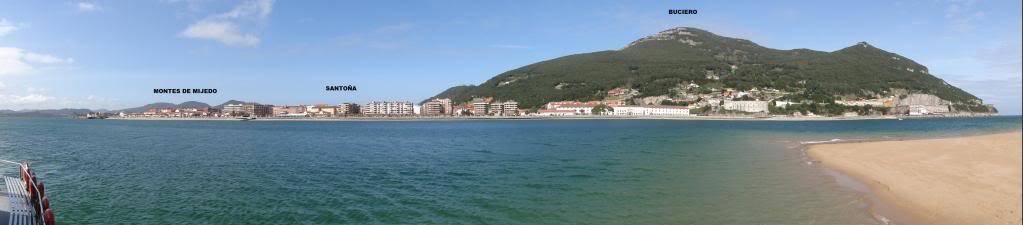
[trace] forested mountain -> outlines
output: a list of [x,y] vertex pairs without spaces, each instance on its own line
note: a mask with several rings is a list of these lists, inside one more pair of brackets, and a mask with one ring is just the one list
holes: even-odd
[[153,103],[138,107],[119,110],[118,112],[129,112],[127,113],[136,112],[144,112],[150,109],[171,108],[201,108],[212,107],[206,103],[195,101],[187,101],[179,104],[170,103],[162,102]]
[[571,55],[536,63],[502,73],[477,86],[459,86],[450,88],[434,97],[451,98],[456,102],[465,102],[476,96],[486,96],[501,100],[517,100],[521,108],[536,108],[547,102],[565,100],[601,100],[608,90],[618,87],[637,89],[642,97],[671,94],[671,89],[690,82],[707,87],[747,90],[754,88],[770,88],[796,93],[811,93],[817,96],[827,96],[821,102],[831,101],[835,98],[867,98],[908,93],[921,93],[932,94],[958,105],[980,106],[980,99],[931,75],[926,67],[902,56],[879,49],[863,41],[835,52],[825,52],[806,49],[782,50],[767,48],[747,40],[720,36],[695,28],[680,27],[671,29],[634,41],[622,49]]

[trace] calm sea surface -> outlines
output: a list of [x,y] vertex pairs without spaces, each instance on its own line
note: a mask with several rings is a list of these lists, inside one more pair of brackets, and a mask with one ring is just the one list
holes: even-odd
[[[818,166],[807,165],[799,142],[838,139],[894,139],[970,135],[1022,129],[1020,116],[990,118],[780,122],[770,121],[565,120],[539,121],[293,122],[178,121],[137,121],[0,118],[0,159],[31,162],[43,179],[60,224],[837,224],[877,224],[866,211],[862,194],[838,183]],[[1,171],[16,175],[12,168]]]

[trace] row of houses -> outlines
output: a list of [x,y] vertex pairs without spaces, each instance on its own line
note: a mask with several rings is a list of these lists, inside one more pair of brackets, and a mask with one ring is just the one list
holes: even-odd
[[[360,105],[353,103],[343,103],[338,105],[319,104],[313,105],[278,106],[272,106],[272,113],[268,116],[277,117],[333,117],[358,114],[362,111]],[[264,115],[256,114],[256,115],[261,117]]]
[[358,115],[413,115],[416,109],[410,101],[374,101],[363,105],[352,103],[344,103],[336,105],[319,104],[315,105],[279,106],[270,106],[272,113],[268,114],[261,113],[257,109],[255,114],[249,113],[257,117],[273,116],[271,117],[336,117]]
[[[586,102],[570,101],[551,102],[545,105],[545,109],[538,110],[536,115],[543,116],[561,116],[584,115],[604,115],[627,116],[690,116],[690,108],[683,106],[661,105],[626,105],[623,101],[609,100],[603,101],[590,101]],[[595,113],[593,109],[603,109],[604,111]]]
[[450,99],[432,99],[418,106],[409,101],[375,101],[362,105],[351,103],[344,103],[336,105],[323,104],[309,105],[283,105],[279,106],[255,103],[247,103],[227,104],[220,108],[207,107],[203,108],[157,108],[149,109],[145,112],[133,113],[122,112],[119,116],[126,117],[338,117],[359,115],[374,116],[401,116],[424,115],[428,116],[461,115],[467,114],[474,115],[498,115],[502,116],[517,115],[522,115],[515,101],[485,102],[483,106],[476,105],[468,110],[463,106],[455,106]]
[[234,116],[257,117],[266,117],[271,115],[273,111],[273,105],[260,104],[256,103],[243,103],[241,104],[230,104],[224,105],[222,112],[222,116]]
[[158,116],[163,117],[205,117],[218,115],[222,112],[219,108],[204,107],[200,107],[196,108],[152,108],[142,112],[131,113],[123,112],[118,113],[117,115],[123,117],[154,117]]
[[267,104],[249,103],[226,104],[221,108],[206,107],[202,108],[155,108],[139,113],[122,112],[118,114],[123,117],[336,117],[362,114],[369,115],[413,115],[413,107],[411,102],[405,101],[378,101],[369,103],[364,106],[353,103],[344,103],[336,105],[321,104],[311,105],[288,105],[276,106]]

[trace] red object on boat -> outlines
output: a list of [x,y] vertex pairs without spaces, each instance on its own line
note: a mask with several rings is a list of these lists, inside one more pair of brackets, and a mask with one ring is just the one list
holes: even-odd
[[25,180],[26,185],[26,189],[28,189],[28,191],[32,191],[32,189],[34,189],[32,184],[35,184],[36,180],[37,180],[34,172],[30,169],[27,170],[28,174],[28,179]]
[[27,180],[26,182],[27,190],[27,195],[28,199],[35,199],[36,195],[35,189],[31,182],[32,182],[31,180]]
[[45,197],[45,190],[44,185],[42,181],[37,181],[36,186],[38,189],[38,193],[39,197]]
[[55,223],[55,219],[53,213],[51,209],[46,209],[44,212],[44,221],[43,221],[45,225],[54,225]]
[[49,197],[43,197],[42,202],[42,206],[44,210],[46,210],[50,209],[50,204],[48,198]]
[[[45,193],[45,186],[43,182],[39,180],[35,173],[30,167],[28,162],[18,163],[0,159],[0,163],[7,163],[19,165],[21,181],[25,189],[25,198],[21,201],[11,201],[11,203],[20,202],[19,208],[29,208],[34,209],[30,220],[25,219],[13,220],[11,221],[23,221],[19,224],[29,221],[36,221],[31,224],[40,225],[55,225],[55,218],[48,198]],[[9,182],[8,185],[16,185]],[[10,191],[18,191],[16,190],[7,190]],[[6,178],[9,180],[14,178]]]

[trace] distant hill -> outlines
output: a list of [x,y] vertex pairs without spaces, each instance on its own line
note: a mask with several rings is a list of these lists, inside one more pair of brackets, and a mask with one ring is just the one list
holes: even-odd
[[720,36],[697,28],[680,27],[671,29],[634,41],[622,49],[570,55],[528,65],[499,74],[479,85],[456,86],[439,93],[435,97],[450,98],[457,102],[465,102],[476,96],[488,96],[500,100],[517,100],[521,108],[537,108],[547,102],[566,100],[601,100],[607,91],[617,87],[631,88],[640,91],[639,97],[671,94],[672,88],[692,82],[702,86],[746,90],[753,88],[772,88],[791,92],[812,93],[818,96],[826,96],[823,102],[834,100],[829,96],[868,97],[897,95],[901,93],[923,93],[932,94],[960,106],[978,106],[982,104],[980,99],[930,74],[927,68],[906,57],[877,48],[864,41],[834,52],[827,52],[804,49],[782,50],[767,48],[747,40]]
[[245,103],[244,101],[234,100],[230,100],[216,106],[213,107],[216,108],[222,108],[226,105],[231,104],[240,104]]
[[118,112],[144,112],[150,109],[157,108],[195,108],[210,107],[210,105],[202,102],[192,101],[189,101],[178,104],[164,102],[160,102],[148,104],[143,106],[118,110]]
[[198,108],[211,107],[211,106],[207,104],[202,102],[192,101],[186,101],[188,102],[184,102],[177,105],[178,108]]
[[120,111],[127,112],[144,112],[150,109],[157,108],[173,108],[177,106],[176,104],[172,103],[160,102],[156,102],[158,103],[153,103],[138,107],[133,108],[129,108],[120,110]]
[[70,117],[78,115],[83,115],[94,111],[87,109],[69,109],[57,109],[35,110],[0,110],[0,117]]
[[152,103],[142,106],[117,110],[110,110],[100,109],[96,110],[82,109],[57,109],[35,110],[0,110],[0,117],[69,117],[87,114],[91,112],[109,112],[113,113],[120,112],[144,112],[150,109],[157,108],[199,108],[206,107],[223,108],[223,105],[230,104],[236,104],[245,103],[242,101],[234,100],[230,100],[222,104],[215,106],[211,106],[206,103],[195,101],[188,101],[178,104],[163,102]]
[[237,104],[246,103],[243,101],[234,100],[231,100],[215,106],[212,106],[206,103],[195,101],[188,101],[178,104],[162,102],[153,103],[138,107],[130,108],[119,110],[116,112],[143,112],[150,109],[155,108],[201,108],[206,107],[219,108],[223,108],[224,105],[231,104]]

